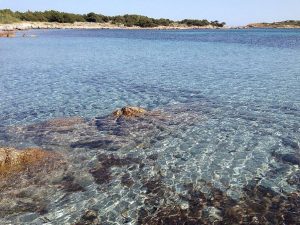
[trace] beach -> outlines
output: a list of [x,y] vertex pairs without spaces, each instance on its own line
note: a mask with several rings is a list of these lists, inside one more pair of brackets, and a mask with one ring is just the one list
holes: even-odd
[[213,25],[203,26],[195,26],[179,25],[179,24],[168,26],[162,26],[142,28],[137,26],[127,27],[123,25],[117,25],[110,23],[93,23],[83,22],[67,23],[45,22],[19,22],[21,23],[5,24],[0,24],[0,30],[7,31],[17,30],[40,29],[127,29],[131,30],[142,29],[165,30],[180,29],[178,30],[193,29],[217,29],[217,27],[211,26]]

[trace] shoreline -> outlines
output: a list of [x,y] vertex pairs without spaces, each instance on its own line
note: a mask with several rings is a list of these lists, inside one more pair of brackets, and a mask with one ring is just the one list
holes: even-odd
[[263,24],[249,24],[251,25],[233,27],[233,26],[218,27],[210,25],[206,26],[189,26],[181,24],[175,24],[168,26],[146,27],[141,27],[135,26],[129,27],[122,25],[118,25],[110,23],[100,23],[82,22],[68,23],[46,22],[21,22],[17,23],[5,24],[0,24],[0,34],[4,34],[1,36],[4,37],[7,32],[12,32],[29,30],[44,29],[66,29],[97,30],[107,29],[116,30],[227,30],[231,29],[238,30],[243,29],[247,30],[256,29],[300,29],[300,26],[292,26],[288,25],[284,26],[270,26]]
[[147,27],[141,27],[135,26],[131,27],[127,27],[123,25],[118,25],[110,23],[96,23],[82,22],[68,23],[46,22],[22,22],[20,23],[4,24],[0,24],[0,31],[12,31],[38,29],[87,29],[85,30],[94,29],[111,29],[134,30],[176,30],[199,29],[229,29],[226,27],[221,27],[223,28],[212,26],[213,25],[203,26],[198,26],[176,25],[167,26]]

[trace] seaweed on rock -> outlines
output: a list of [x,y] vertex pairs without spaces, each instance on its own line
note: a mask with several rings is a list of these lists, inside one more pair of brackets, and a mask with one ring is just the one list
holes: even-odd
[[[239,200],[234,200],[221,190],[215,188],[208,184],[210,193],[204,193],[191,184],[185,186],[188,191],[186,195],[180,195],[181,199],[189,204],[185,207],[177,201],[172,200],[168,195],[172,197],[172,193],[161,184],[161,181],[153,180],[146,183],[148,189],[144,207],[139,210],[138,225],[163,225],[168,224],[185,225],[189,224],[228,225],[232,225],[267,224],[265,225],[281,224],[298,225],[300,212],[300,192],[290,193],[285,195],[277,193],[270,189],[257,184],[245,185],[243,197]],[[163,202],[159,200],[166,197]]]
[[90,172],[93,176],[97,184],[108,184],[111,180],[112,178],[111,171],[110,171],[112,167],[119,167],[128,166],[134,164],[140,164],[141,160],[138,158],[130,157],[126,156],[128,157],[121,158],[112,154],[107,155],[105,154],[101,154],[97,156],[100,163],[100,165],[94,169],[90,170]]
[[61,185],[63,190],[69,193],[76,192],[81,192],[85,191],[85,188],[83,187],[75,181],[75,177],[72,175],[66,175],[65,177],[64,175],[62,182],[61,180]]
[[133,183],[134,185],[134,181],[130,175],[130,174],[127,173],[123,175],[121,179],[121,183],[125,186],[129,188],[132,187]]
[[74,225],[101,225],[100,221],[99,221],[97,212],[93,210],[87,210],[82,216]]

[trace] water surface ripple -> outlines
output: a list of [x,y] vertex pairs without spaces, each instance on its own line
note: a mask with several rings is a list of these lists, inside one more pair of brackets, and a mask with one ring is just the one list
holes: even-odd
[[[300,30],[260,29],[254,30],[155,31],[151,30],[42,30],[25,32],[37,34],[37,38],[21,38],[22,33],[15,39],[0,39],[0,147],[9,146],[18,148],[39,147],[61,154],[64,162],[50,171],[38,171],[35,175],[28,172],[20,175],[18,184],[9,180],[1,183],[0,224],[103,224],[107,225],[116,224],[232,224],[299,224],[300,188]],[[140,117],[116,119],[110,114],[116,109],[128,105],[141,106],[150,112]]]

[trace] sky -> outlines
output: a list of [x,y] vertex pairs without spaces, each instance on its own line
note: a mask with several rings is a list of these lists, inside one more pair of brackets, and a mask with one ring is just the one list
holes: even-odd
[[110,16],[128,14],[139,14],[156,18],[167,18],[175,20],[179,20],[187,18],[196,19],[218,20],[224,22],[232,26],[244,25],[256,22],[270,22],[286,20],[300,20],[300,0],[143,0],[56,0],[0,0],[0,9],[7,8],[14,10],[23,11],[29,10],[34,11],[38,10],[41,11],[52,9],[60,11],[76,13],[82,13],[95,12]]

